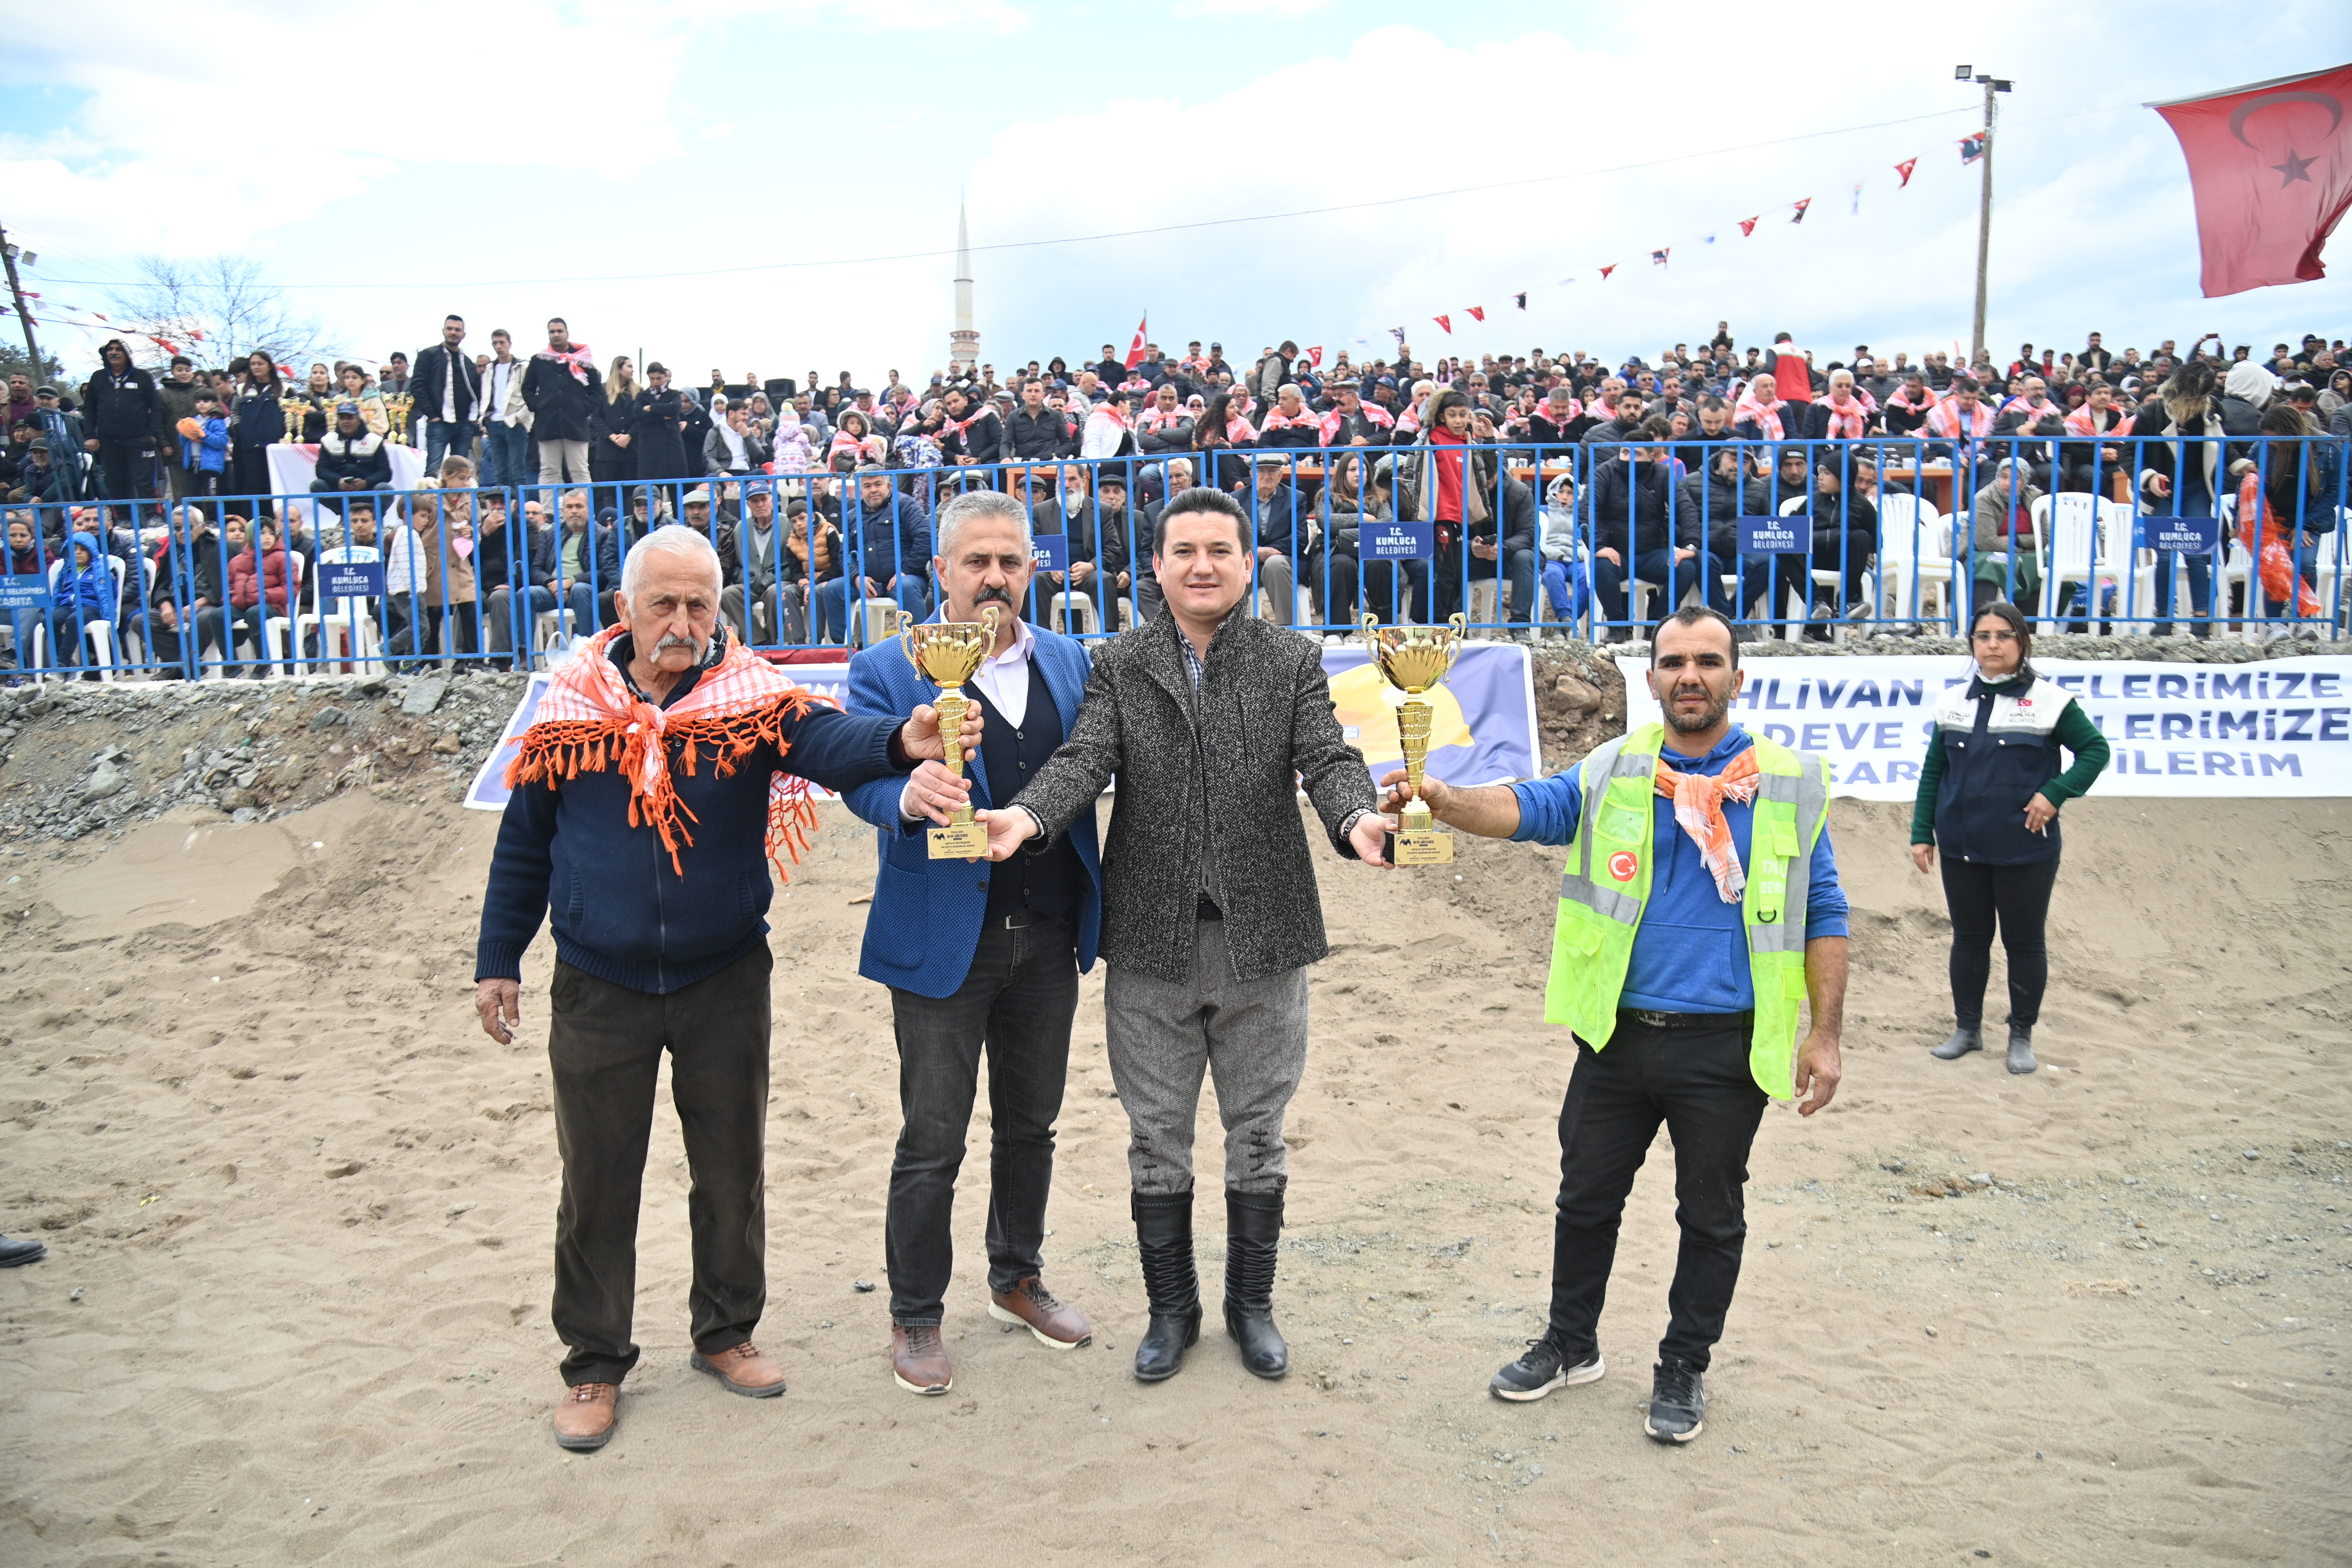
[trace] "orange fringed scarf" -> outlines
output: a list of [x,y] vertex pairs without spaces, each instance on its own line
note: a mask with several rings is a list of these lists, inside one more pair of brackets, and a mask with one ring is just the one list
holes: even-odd
[[1676,822],[1698,847],[1703,861],[1716,881],[1720,898],[1728,904],[1742,901],[1746,879],[1721,803],[1727,798],[1744,804],[1753,803],[1761,774],[1752,746],[1733,758],[1719,774],[1711,776],[1675,770],[1660,759],[1653,780],[1655,795],[1672,800]]
[[[617,765],[631,782],[630,826],[653,826],[679,874],[678,844],[694,842],[685,824],[697,818],[678,799],[670,777],[669,742],[679,743],[678,761],[690,777],[706,752],[719,777],[730,775],[744,757],[766,742],[786,752],[785,723],[831,701],[797,685],[763,659],[730,640],[718,666],[705,672],[688,694],[666,710],[638,698],[609,656],[610,646],[625,632],[616,626],[596,635],[552,678],[506,776],[509,789],[533,781],[559,784],[583,772]],[[785,877],[782,854],[797,864],[817,826],[807,781],[779,770],[771,779],[766,850],[780,878]]]

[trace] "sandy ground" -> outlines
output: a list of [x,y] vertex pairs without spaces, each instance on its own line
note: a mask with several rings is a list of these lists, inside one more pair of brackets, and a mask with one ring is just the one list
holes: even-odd
[[[0,1561],[11,1563],[453,1563],[1659,1562],[1706,1563],[2345,1563],[2351,1535],[2352,1105],[2347,804],[2085,802],[2070,809],[2040,1076],[1925,1056],[1948,1026],[1940,896],[1907,868],[1896,808],[1841,804],[1834,826],[1858,913],[1845,1091],[1825,1117],[1769,1114],[1753,1156],[1750,1249],[1699,1443],[1664,1450],[1638,1430],[1673,1254],[1670,1147],[1662,1140],[1634,1196],[1602,1335],[1609,1377],[1526,1407],[1491,1402],[1484,1381],[1541,1327],[1566,1038],[1539,1019],[1557,868],[1550,852],[1470,842],[1453,871],[1322,868],[1336,954],[1315,973],[1315,1046],[1292,1121],[1294,1187],[1278,1303],[1297,1371],[1262,1384],[1213,1336],[1174,1383],[1146,1389],[1128,1373],[1143,1304],[1125,1207],[1124,1122],[1102,1055],[1098,973],[1086,987],[1065,1119],[1048,1279],[1098,1324],[1095,1348],[1056,1355],[983,1317],[984,1110],[959,1211],[951,1396],[908,1397],[888,1377],[880,1237],[896,1103],[886,995],[854,973],[871,844],[837,812],[778,909],[768,1319],[761,1337],[792,1379],[782,1401],[732,1399],[687,1368],[685,1173],[666,1103],[646,1190],[638,1334],[646,1350],[609,1449],[568,1458],[546,1435],[560,1351],[545,1322],[556,1163],[541,1049],[486,1041],[470,1015],[471,941],[492,818],[358,793],[266,824],[186,812],[98,843],[0,856],[0,1229],[46,1237],[49,1260],[0,1275]],[[526,970],[526,1038],[544,1039],[545,943]],[[1221,1270],[1221,1215],[1208,1215],[1203,1271]]]

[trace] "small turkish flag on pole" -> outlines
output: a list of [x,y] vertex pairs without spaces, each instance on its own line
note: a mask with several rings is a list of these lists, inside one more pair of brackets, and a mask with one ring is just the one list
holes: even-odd
[[2326,276],[2319,251],[2352,203],[2352,128],[2346,112],[2352,100],[2352,64],[2315,73],[2259,83],[2200,98],[2152,105],[2174,130],[2189,165],[2202,259],[2201,291],[2210,298],[2265,286],[2318,279]]
[[1124,363],[1125,368],[1132,370],[1140,364],[1145,357],[1148,321],[1148,310],[1140,320]]

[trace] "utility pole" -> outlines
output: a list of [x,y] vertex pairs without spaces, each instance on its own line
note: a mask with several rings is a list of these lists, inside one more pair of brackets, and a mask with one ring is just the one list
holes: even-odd
[[1988,74],[1973,73],[1971,66],[1962,65],[1955,68],[1955,79],[1980,84],[1984,90],[1979,219],[1970,353],[1971,365],[1984,350],[1987,310],[1987,285],[1992,199],[1993,132],[1997,113],[1996,94],[2011,91],[2012,81]]
[[17,247],[6,242],[5,226],[0,226],[0,260],[5,260],[5,274],[14,307],[18,316],[30,359],[27,376],[37,387],[44,381],[43,363],[37,345],[33,321],[22,289],[16,268]]

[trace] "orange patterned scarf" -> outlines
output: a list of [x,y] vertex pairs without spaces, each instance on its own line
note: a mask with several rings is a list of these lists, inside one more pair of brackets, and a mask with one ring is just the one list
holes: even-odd
[[[784,751],[783,724],[830,700],[798,686],[767,662],[730,638],[718,665],[705,671],[687,695],[666,710],[640,699],[608,655],[612,644],[626,632],[614,626],[590,638],[551,681],[506,777],[509,787],[541,781],[556,785],[581,773],[617,764],[631,785],[630,826],[653,825],[679,874],[678,846],[694,842],[680,819],[696,820],[677,796],[670,773],[669,742],[678,742],[677,763],[692,777],[706,749],[719,776],[730,775],[744,757],[764,742]],[[781,771],[772,775],[766,848],[780,878],[783,877],[782,853],[797,863],[816,826],[807,781]]]
[[1721,803],[1727,798],[1744,805],[1752,803],[1759,785],[1760,773],[1753,746],[1735,756],[1719,774],[1711,776],[1672,769],[1661,757],[1653,779],[1655,795],[1672,800],[1676,822],[1699,847],[1703,861],[1714,878],[1723,902],[1739,904],[1744,894],[1745,876]]

